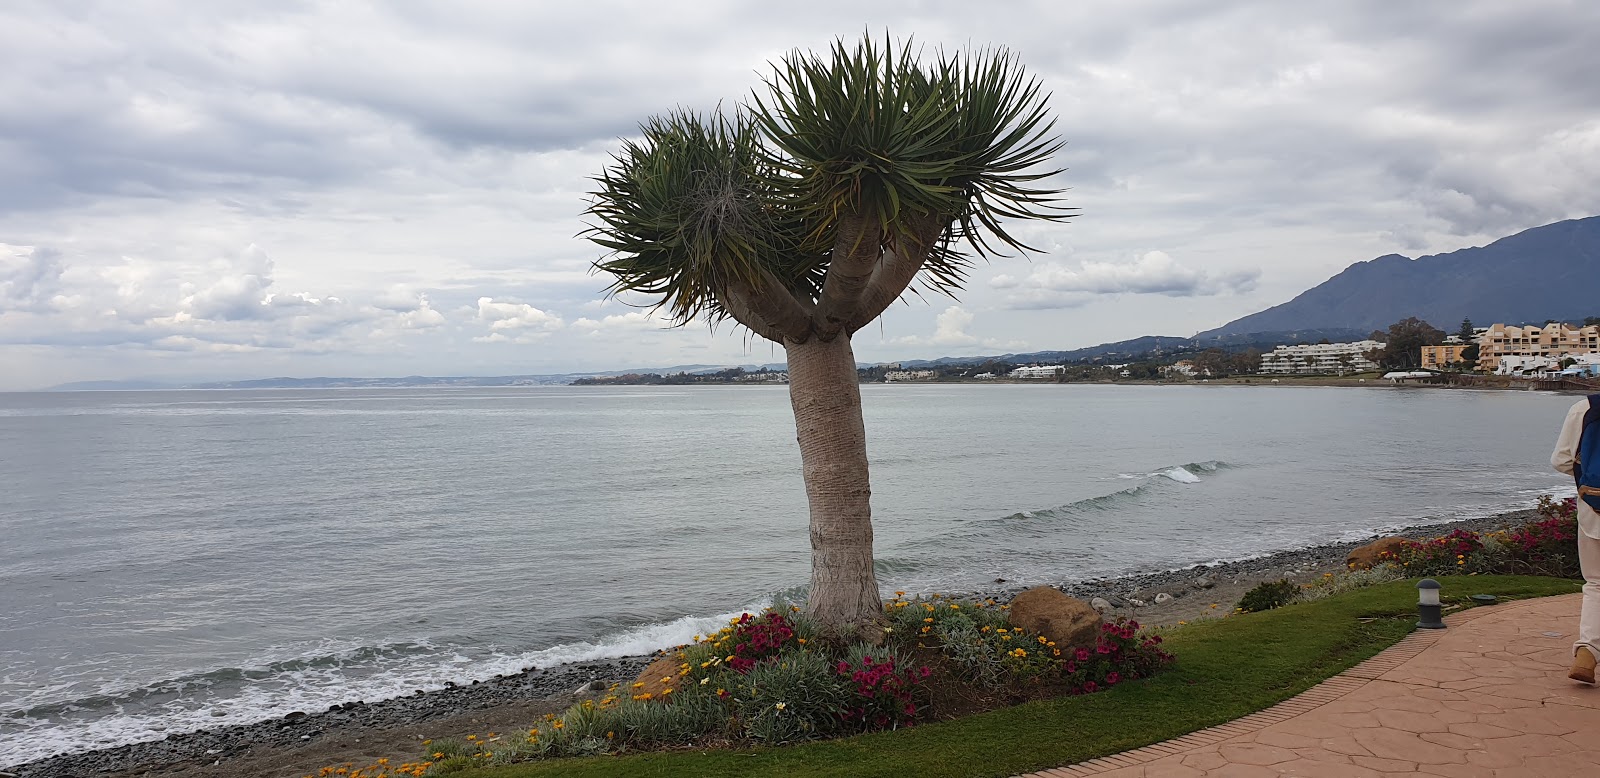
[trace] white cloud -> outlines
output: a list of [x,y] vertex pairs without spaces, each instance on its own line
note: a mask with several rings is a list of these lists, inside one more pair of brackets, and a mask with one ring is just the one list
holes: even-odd
[[976,321],[976,315],[960,306],[949,306],[935,317],[934,333],[929,336],[902,336],[885,341],[891,344],[905,346],[967,347],[979,346],[992,349],[1012,349],[1024,347],[1026,343],[1020,340],[1009,340],[977,337],[966,330]]
[[1208,296],[1245,293],[1253,289],[1260,275],[1260,271],[1252,268],[1217,274],[1181,265],[1163,251],[1150,251],[1129,263],[1084,261],[1073,267],[1051,262],[1044,263],[1023,279],[1003,274],[990,279],[990,287],[1001,290],[1013,290],[1007,300],[1014,307],[1030,308],[1075,307],[1086,304],[1098,295],[1151,294],[1179,297]]
[[532,343],[543,339],[552,333],[560,330],[564,325],[560,316],[546,312],[526,303],[506,302],[496,302],[492,297],[480,297],[477,301],[476,317],[479,322],[487,324],[491,334],[473,338],[474,342],[491,343]]
[[607,315],[598,320],[585,317],[575,320],[572,324],[572,329],[596,336],[616,332],[641,332],[665,329],[668,325],[654,316],[652,312],[642,311],[633,311],[628,313]]

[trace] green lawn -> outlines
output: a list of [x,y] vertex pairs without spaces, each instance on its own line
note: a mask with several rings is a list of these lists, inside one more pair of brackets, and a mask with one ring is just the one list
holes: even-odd
[[[1155,678],[1126,684],[1098,694],[1036,702],[944,723],[798,746],[734,751],[691,751],[546,761],[470,772],[471,778],[522,778],[530,776],[786,776],[1004,776],[1076,762],[1154,743],[1244,716],[1290,697],[1394,644],[1414,628],[1416,592],[1413,580],[1376,586],[1311,603],[1189,625],[1168,635],[1166,647],[1177,655],[1177,664]],[[1581,582],[1536,577],[1445,577],[1442,593],[1447,604],[1481,592],[1496,594],[1503,600],[1578,592]]]

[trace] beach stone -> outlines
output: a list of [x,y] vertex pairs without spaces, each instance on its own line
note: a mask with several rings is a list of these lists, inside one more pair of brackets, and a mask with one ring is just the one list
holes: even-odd
[[1148,604],[1145,601],[1133,598],[1129,598],[1127,602],[1132,607],[1144,607]]
[[1170,594],[1163,592],[1157,594],[1154,599],[1155,604],[1160,605],[1173,601],[1175,598]]
[[1209,589],[1215,587],[1215,581],[1208,575],[1202,575],[1193,582],[1195,586],[1202,589]]
[[1012,625],[1031,633],[1039,634],[1062,647],[1092,646],[1098,637],[1102,620],[1101,614],[1088,603],[1069,596],[1048,585],[1025,590],[1010,602],[1009,618]]
[[622,690],[633,696],[638,696],[648,693],[652,701],[671,696],[666,694],[666,690],[676,688],[682,663],[675,655],[670,654],[656,659],[649,664],[629,686]]
[[1403,537],[1394,536],[1383,538],[1359,547],[1349,552],[1345,564],[1352,569],[1365,570],[1374,567],[1381,561],[1380,556],[1386,552],[1394,553],[1399,551],[1406,541]]
[[1098,597],[1094,597],[1090,602],[1090,606],[1099,613],[1104,614],[1112,610],[1113,608],[1112,604],[1104,598]]

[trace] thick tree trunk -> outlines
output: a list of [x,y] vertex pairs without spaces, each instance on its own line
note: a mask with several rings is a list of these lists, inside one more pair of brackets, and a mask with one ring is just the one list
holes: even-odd
[[791,397],[809,505],[813,571],[806,613],[842,637],[882,639],[876,627],[883,611],[873,567],[869,472],[859,387],[853,352],[848,335],[841,334],[830,341],[786,342]]

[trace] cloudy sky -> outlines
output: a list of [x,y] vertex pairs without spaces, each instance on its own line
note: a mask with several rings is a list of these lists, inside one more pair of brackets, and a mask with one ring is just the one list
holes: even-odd
[[773,362],[782,354],[727,327],[666,330],[646,312],[603,298],[606,280],[589,272],[598,250],[580,237],[588,182],[644,117],[680,106],[703,110],[744,100],[774,58],[868,30],[936,45],[1007,45],[1046,86],[1066,145],[1059,182],[1082,215],[1066,223],[1019,228],[1044,254],[980,264],[960,300],[913,298],[855,337],[858,358],[876,360],[1075,347],[1147,334],[1187,335],[1282,301],[1357,261],[1396,251],[1413,256],[1461,248],[1552,221],[1600,213],[1600,2],[1108,2],[970,3],[808,3],[204,2],[13,0],[0,7],[0,391],[92,379],[202,380],[275,376],[546,373],[648,366]]

